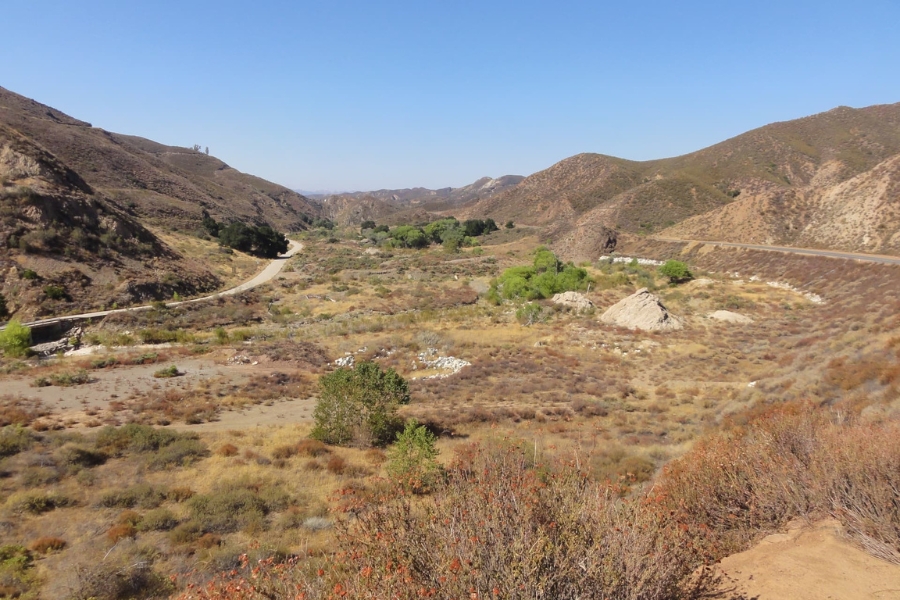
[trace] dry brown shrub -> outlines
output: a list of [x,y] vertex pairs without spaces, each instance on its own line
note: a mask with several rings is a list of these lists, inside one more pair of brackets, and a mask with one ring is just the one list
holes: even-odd
[[219,456],[229,457],[236,456],[239,450],[238,447],[230,443],[226,443],[219,448],[216,452]]
[[29,543],[29,549],[34,552],[45,554],[55,551],[59,551],[65,548],[67,544],[65,540],[54,537],[41,537]]
[[894,441],[900,436],[900,423],[863,424],[848,416],[846,410],[832,412],[805,404],[791,404],[766,409],[739,426],[701,442],[686,456],[667,465],[655,488],[661,501],[677,511],[682,511],[690,523],[711,528],[717,541],[710,554],[720,557],[745,548],[761,535],[774,531],[795,517],[831,515],[837,518],[868,548],[882,558],[900,563],[900,505],[896,501],[900,483],[900,449]]
[[112,526],[106,533],[107,540],[112,543],[116,543],[123,539],[136,537],[137,533],[135,526],[129,523],[123,523]]
[[196,492],[190,488],[186,487],[173,487],[167,493],[167,499],[174,502],[183,502],[194,496]]
[[330,472],[337,475],[343,474],[348,467],[346,460],[339,456],[335,455],[328,458],[326,465],[326,469]]
[[294,445],[283,445],[275,448],[272,452],[272,458],[276,460],[285,460],[290,458],[294,456],[298,453],[298,448]]
[[322,456],[330,453],[330,449],[322,442],[318,440],[308,439],[303,439],[296,446],[297,453],[304,456],[314,457]]

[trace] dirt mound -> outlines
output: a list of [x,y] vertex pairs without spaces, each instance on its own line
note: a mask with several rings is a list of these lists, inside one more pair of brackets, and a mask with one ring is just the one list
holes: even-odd
[[875,558],[855,546],[845,538],[840,524],[835,520],[824,520],[810,527],[804,527],[798,523],[787,533],[768,536],[752,549],[723,559],[720,568],[731,584],[748,597],[769,600],[819,600],[827,598],[847,600],[882,600],[900,598],[900,566]]
[[731,323],[746,324],[753,323],[753,319],[744,315],[724,310],[718,310],[708,314],[707,318]]
[[647,288],[642,288],[630,296],[622,300],[608,309],[601,317],[602,322],[618,326],[649,331],[668,331],[681,329],[683,325],[681,319],[671,314],[662,303],[659,297],[649,292]]
[[594,307],[594,304],[585,295],[572,291],[555,294],[551,299],[553,303],[574,309],[578,311],[588,310]]

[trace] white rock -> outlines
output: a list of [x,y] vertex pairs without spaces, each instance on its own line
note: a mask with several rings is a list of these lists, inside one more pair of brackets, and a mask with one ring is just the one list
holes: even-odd
[[622,300],[608,309],[601,317],[602,322],[632,329],[640,329],[646,331],[670,331],[683,328],[683,324],[681,319],[671,314],[662,303],[659,297],[651,293],[646,288],[642,288],[630,296]]

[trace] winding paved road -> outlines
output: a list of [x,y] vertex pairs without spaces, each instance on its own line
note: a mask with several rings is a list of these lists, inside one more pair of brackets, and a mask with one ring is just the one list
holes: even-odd
[[692,240],[650,236],[653,239],[661,241],[681,243],[694,243],[717,246],[779,252],[804,255],[854,260],[881,264],[900,265],[900,257],[834,251],[776,246],[735,243],[716,241],[710,241]]
[[[302,244],[289,239],[289,250],[272,261],[259,273],[251,279],[235,287],[206,296],[183,301],[165,303],[167,307],[172,307],[211,300],[221,297],[233,295],[259,286],[273,279],[283,268],[287,260],[302,249]],[[62,316],[39,320],[22,324],[31,327],[38,327],[64,321],[104,317],[111,314],[127,312],[135,312],[149,310],[153,305],[142,306]]]

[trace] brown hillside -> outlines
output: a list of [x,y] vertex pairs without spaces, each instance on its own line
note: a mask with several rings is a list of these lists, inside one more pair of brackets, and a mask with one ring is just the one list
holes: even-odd
[[365,221],[373,221],[378,224],[393,225],[427,222],[433,217],[428,212],[420,208],[409,206],[403,206],[391,201],[372,196],[364,195],[359,197],[348,195],[328,196],[322,203],[322,214],[340,226],[358,226]]
[[190,231],[197,230],[204,208],[217,220],[242,220],[259,224],[267,223],[281,230],[299,230],[318,213],[318,207],[306,198],[286,188],[237,171],[215,158],[191,149],[167,146],[141,138],[108,132],[0,87],[0,122],[16,130],[51,152],[84,178],[95,190],[105,193],[115,204],[153,225]]
[[220,282],[202,267],[187,261],[170,249],[132,217],[95,191],[76,173],[57,158],[13,129],[0,125],[0,249],[0,265],[4,278],[0,283],[0,289],[13,315],[22,318],[70,312],[76,309],[104,307],[116,303],[125,304],[157,298],[171,298],[174,292],[186,295],[215,288]]
[[476,202],[495,195],[517,185],[525,178],[520,175],[505,175],[496,179],[489,177],[483,177],[474,182],[459,188],[443,188],[436,190],[431,190],[427,188],[408,188],[397,190],[378,190],[367,192],[350,192],[343,194],[334,194],[342,198],[376,199],[398,208],[408,208],[417,207],[434,212],[451,211],[468,202]]
[[565,254],[574,254],[567,240],[585,237],[575,230],[608,227],[631,233],[655,233],[668,228],[666,235],[801,244],[859,250],[895,252],[900,221],[896,219],[896,162],[889,160],[900,153],[900,103],[857,109],[842,107],[806,118],[768,125],[699,151],[679,157],[643,162],[636,162],[595,154],[579,154],[528,177],[512,189],[465,206],[461,216],[480,216],[548,227],[545,234]]

